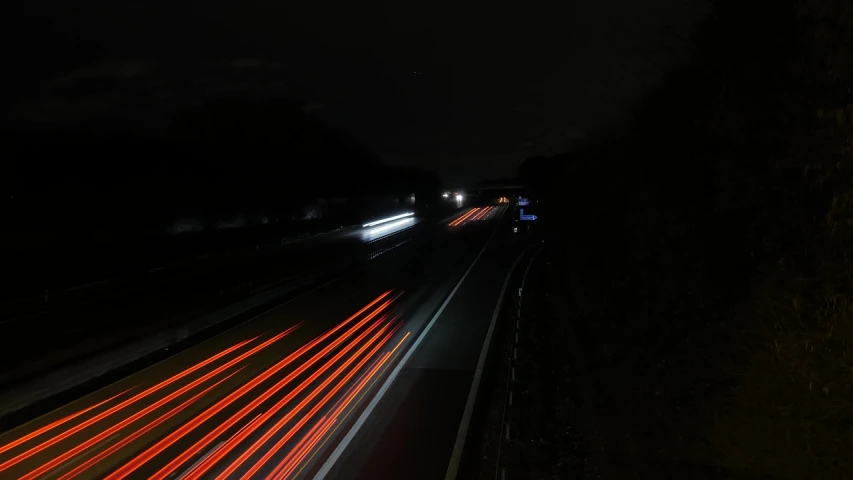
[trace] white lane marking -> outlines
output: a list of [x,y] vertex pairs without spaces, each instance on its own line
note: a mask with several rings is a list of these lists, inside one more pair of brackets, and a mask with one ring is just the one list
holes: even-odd
[[456,480],[468,431],[473,413],[474,406],[481,381],[489,348],[494,332],[505,294],[515,268],[530,248],[527,248],[518,256],[510,268],[501,289],[482,348],[460,425],[446,474],[444,480]]
[[[497,226],[481,250],[434,315],[389,376],[385,382],[354,424],[324,463],[313,480],[323,480],[329,473],[377,405],[384,395],[388,391],[395,380],[431,329],[475,266],[492,241],[498,230]],[[505,285],[501,292],[501,298],[506,287]]]

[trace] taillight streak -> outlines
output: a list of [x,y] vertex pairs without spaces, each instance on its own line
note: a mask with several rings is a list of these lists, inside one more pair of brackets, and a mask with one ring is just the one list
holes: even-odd
[[21,478],[21,480],[31,480],[73,457],[105,439],[110,437],[129,425],[137,421],[152,412],[223,372],[245,359],[253,355],[298,328],[300,324],[292,327],[251,349],[164,397],[85,441],[70,449]]
[[[411,332],[407,332],[404,336],[392,350],[382,355],[369,370],[366,374],[364,374],[357,384],[348,391],[344,398],[340,400],[330,415],[329,426],[332,426],[338,419],[343,410],[361,393],[362,398],[367,391],[363,389],[371,381],[371,387],[378,377],[374,378],[377,372],[382,369],[387,360],[394,357],[395,353],[406,339],[407,339]],[[345,413],[343,419],[347,418],[352,410]],[[324,445],[328,438],[325,438],[320,446]],[[304,463],[297,474],[305,467]],[[331,431],[334,432],[337,428],[337,426]],[[312,453],[312,458],[317,452]],[[329,431],[328,427],[324,433]]]
[[30,433],[7,444],[0,447],[0,454],[1,454],[33,438],[49,431],[75,418],[103,405],[135,388],[133,387],[85,409],[53,422]]
[[[333,409],[329,415],[321,417],[317,424],[275,468],[269,478],[284,478],[292,472],[337,421],[337,415],[361,390],[364,386],[381,367],[390,354],[386,353],[380,356],[357,383]],[[325,425],[318,433],[315,429],[320,425]],[[354,369],[352,373],[358,371]]]
[[141,429],[122,439],[105,450],[99,453],[60,478],[60,480],[68,480],[80,474],[114,453],[187,408],[209,392],[246,367],[242,367],[223,378],[159,417],[152,422],[148,423]]
[[[294,398],[307,389],[319,376],[323,374],[375,329],[382,324],[382,320],[374,323],[348,343],[346,347],[336,354],[316,371],[303,381],[264,413],[259,421],[250,429],[244,431],[238,436],[234,437],[214,454],[207,458],[185,477],[186,480],[197,479],[213,466],[217,462],[228,454],[241,442],[254,432],[262,424],[283,408]],[[232,463],[227,468],[218,478],[223,478],[234,471],[247,459],[252,455],[280,428],[279,424],[287,421],[295,412],[291,411],[278,423],[257,440]],[[276,391],[301,373],[295,371],[277,385],[269,390]]]
[[267,478],[272,478],[279,479],[284,478],[291,473],[310,452],[329,430],[334,423],[334,418],[327,419],[324,415],[317,423],[321,428],[310,433],[295,447],[281,463],[279,467]]
[[121,410],[127,406],[156,392],[189,375],[198,370],[254,340],[256,337],[237,344],[202,362],[147,389],[76,426],[22,453],[0,465],[0,472],[54,445],[76,433]]
[[480,220],[486,216],[486,215],[494,208],[490,206],[486,208],[473,218],[473,220]]
[[[323,416],[319,420],[294,447],[286,456],[282,463],[288,466],[282,473],[286,470],[292,470],[291,465],[295,466],[316,444],[319,439],[327,432],[332,425],[332,421]],[[266,477],[272,479],[279,475],[275,470]]]
[[[389,295],[392,291],[387,291],[334,328],[300,348],[211,407],[143,452],[109,476],[107,480],[112,480],[125,477],[180,439],[199,425],[221,411],[255,387],[291,363],[305,353],[345,326]],[[264,401],[274,394],[274,390],[270,389],[242,409],[172,460],[150,478],[162,479],[190,459],[209,444],[213,440],[235,424]],[[400,294],[384,302],[359,323],[369,321],[392,303]],[[311,364],[343,340],[359,327],[355,327],[310,360]]]
[[473,208],[470,210],[464,215],[455,221],[450,223],[449,226],[456,226],[461,224],[462,223],[478,211],[479,211],[479,208]]
[[449,224],[451,226],[455,226],[461,223],[469,216],[478,210],[475,208],[471,208],[464,214]]
[[[384,326],[333,373],[311,393],[281,419],[272,426],[262,438],[258,440],[246,451],[250,454],[243,453],[239,461],[231,465],[228,470],[232,472],[241,464],[253,454],[311,401],[335,378],[353,362],[363,351],[380,337],[389,328],[390,323]],[[316,408],[305,414],[300,422],[271,448],[267,452],[242,478],[248,478],[256,472],[300,427],[316,412]],[[336,391],[342,387],[351,375],[347,375],[332,391]],[[351,345],[355,345],[362,340],[365,335],[372,332],[366,331]],[[339,360],[343,355],[338,355],[334,360],[329,362],[330,366]],[[353,371],[357,370],[364,363],[360,361]],[[225,473],[217,478],[225,478]],[[376,348],[382,347],[380,343]]]
[[[392,324],[387,324],[378,332],[318,387],[293,410],[287,414],[289,418],[280,420],[273,429],[279,429],[315,397],[338,376],[369,347],[379,340],[368,353],[357,363],[351,372],[356,372],[381,349],[399,328],[399,323],[388,333],[384,334]],[[345,386],[345,382],[339,382],[308,412],[281,438],[275,443],[250,471],[243,475],[242,479],[248,479],[276,452],[280,450],[295,434],[306,423],[327,403],[336,395],[339,390]],[[276,468],[274,472],[282,468],[283,460]],[[380,339],[383,334],[385,337]]]
[[410,332],[407,332],[404,336],[392,350],[383,354],[371,368],[362,377],[338,403],[333,410],[330,416],[337,417],[346,407],[353,398],[360,393],[363,388],[367,383],[383,365],[387,361],[409,336]]

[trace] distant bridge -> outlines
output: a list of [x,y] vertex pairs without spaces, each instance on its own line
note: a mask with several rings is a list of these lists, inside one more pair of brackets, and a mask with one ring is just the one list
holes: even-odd
[[482,195],[484,191],[495,191],[514,190],[523,189],[527,187],[525,185],[517,184],[506,184],[502,185],[497,185],[475,186],[465,188],[458,191],[465,192],[465,196],[478,196]]
[[515,184],[508,184],[504,185],[495,185],[479,186],[471,187],[464,190],[466,191],[492,190],[500,190],[521,189],[525,188],[525,185]]

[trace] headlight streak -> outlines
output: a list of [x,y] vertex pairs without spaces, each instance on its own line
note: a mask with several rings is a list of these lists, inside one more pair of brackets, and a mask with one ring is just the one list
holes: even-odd
[[384,240],[386,240],[399,234],[408,231],[414,227],[414,223],[406,227],[381,236],[376,238],[371,239],[365,242],[367,244],[371,244],[378,243]]
[[381,232],[386,231],[395,227],[413,222],[413,219],[409,218],[399,220],[389,224],[374,228],[369,231],[370,234],[380,233]]
[[408,212],[402,214],[382,219],[364,224],[361,226],[365,228],[378,225],[403,218],[412,216],[415,214],[412,212]]

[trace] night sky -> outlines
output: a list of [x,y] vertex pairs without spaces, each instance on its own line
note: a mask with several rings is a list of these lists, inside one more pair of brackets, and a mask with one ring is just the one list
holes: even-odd
[[613,119],[661,77],[662,70],[685,50],[676,37],[662,33],[667,27],[684,36],[707,3],[700,0],[576,0],[520,2],[366,1],[273,2],[267,1],[92,1],[84,2],[30,1],[11,26],[19,47],[9,55],[16,88],[8,99],[14,118],[73,121],[88,115],[150,115],[152,110],[198,92],[275,91],[301,101],[328,123],[343,127],[391,165],[419,165],[435,169],[451,184],[512,175],[525,156],[563,152],[572,140]]

